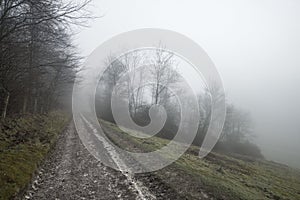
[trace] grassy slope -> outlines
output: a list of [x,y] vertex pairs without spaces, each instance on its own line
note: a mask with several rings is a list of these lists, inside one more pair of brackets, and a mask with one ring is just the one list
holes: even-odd
[[14,119],[7,119],[4,123],[0,123],[0,199],[11,199],[27,186],[27,185],[31,180],[32,176],[43,159],[47,154],[51,147],[55,142],[58,135],[65,126],[68,119],[66,115],[58,112],[54,112],[47,115],[30,115]]
[[[171,165],[154,173],[158,176],[167,184],[174,188],[177,192],[185,195],[189,199],[196,199],[200,196],[203,196],[203,190],[207,194],[217,199],[284,199],[295,200],[300,199],[300,171],[293,169],[286,166],[263,160],[256,160],[244,157],[236,158],[220,154],[213,152],[204,159],[199,159],[197,156],[199,149],[198,147],[192,146],[181,158]],[[167,144],[170,141],[155,137],[146,140],[134,138],[123,132],[113,124],[106,122],[101,122],[104,126],[109,127],[115,130],[116,134],[110,133],[109,138],[118,145],[129,150],[138,148],[146,152],[157,149]],[[128,144],[132,144],[132,148]]]

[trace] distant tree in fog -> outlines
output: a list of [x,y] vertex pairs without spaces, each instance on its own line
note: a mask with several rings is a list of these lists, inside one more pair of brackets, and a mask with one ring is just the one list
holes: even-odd
[[[116,58],[112,56],[104,63],[108,67],[100,81],[99,88],[101,91],[99,102],[105,102],[106,105],[110,104],[110,100],[114,86],[118,83],[118,90],[114,90],[123,98],[129,99],[129,110],[132,118],[142,123],[148,123],[149,118],[148,111],[151,106],[155,104],[167,104],[169,98],[173,96],[168,90],[168,85],[178,82],[178,74],[174,68],[176,66],[173,57],[173,53],[170,53],[164,50],[161,46],[158,50],[150,50],[146,52],[135,51],[127,53],[120,57]],[[112,117],[107,109],[106,114]],[[104,111],[105,107],[101,109]]]
[[152,85],[152,103],[154,104],[158,104],[168,99],[170,94],[167,87],[179,81],[179,75],[175,68],[177,64],[174,58],[174,54],[171,52],[166,51],[161,45],[159,48],[157,48],[151,60],[151,65],[150,72],[152,76],[151,79],[152,79],[154,83]]
[[[179,103],[168,87],[180,91],[183,81],[176,68],[180,62],[176,59],[173,53],[166,51],[161,45],[156,49],[142,52],[136,51],[130,52],[119,57],[110,56],[104,64],[109,66],[100,79],[98,90],[97,103],[97,108],[99,116],[107,120],[114,122],[111,110],[111,101],[112,93],[115,92],[119,94],[121,98],[127,99],[131,117],[138,125],[147,125],[150,121],[149,114],[149,110],[152,105],[162,105],[165,109],[167,113],[167,120],[163,128],[157,135],[164,138],[172,139],[177,132],[180,122],[184,128],[188,128],[190,121],[186,120],[182,122],[180,115],[182,109],[195,109],[188,107],[191,105],[188,93],[183,90],[179,93],[184,96],[184,101]],[[261,156],[259,149],[247,141],[252,133],[252,126],[250,114],[236,108],[232,105],[228,105],[226,119],[220,141],[216,145],[217,149],[226,152],[234,152],[239,151],[250,154],[254,156]],[[225,98],[216,84],[212,81],[204,90],[204,93],[199,93],[198,98],[200,111],[199,125],[194,144],[200,146],[207,132],[212,116],[212,107]]]
[[232,105],[228,105],[227,108],[226,118],[222,134],[222,140],[225,141],[236,141],[241,142],[249,138],[252,134],[253,128],[253,124],[249,113],[245,111],[240,110],[236,108]]

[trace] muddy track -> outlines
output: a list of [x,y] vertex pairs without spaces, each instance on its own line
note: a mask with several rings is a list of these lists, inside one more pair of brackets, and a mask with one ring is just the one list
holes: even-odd
[[161,183],[160,180],[149,174],[128,177],[128,175],[120,171],[109,168],[105,166],[99,161],[93,157],[83,145],[76,132],[72,122],[63,134],[61,134],[56,145],[37,173],[28,189],[20,199],[46,200],[57,199],[55,200],[82,199],[103,199],[107,200],[124,199],[177,199],[178,196],[169,188]]
[[70,124],[67,130],[60,137],[50,156],[46,160],[29,188],[21,199],[34,199],[39,200],[62,199],[60,200],[71,199],[138,199],[138,196],[121,172],[105,167],[88,152],[82,144],[75,131],[73,124]]

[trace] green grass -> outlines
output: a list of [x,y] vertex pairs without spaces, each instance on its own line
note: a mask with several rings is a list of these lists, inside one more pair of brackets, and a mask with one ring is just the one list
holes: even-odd
[[12,199],[27,186],[31,180],[34,173],[39,165],[45,157],[56,140],[58,135],[65,126],[68,120],[67,116],[59,112],[53,112],[48,115],[29,115],[12,119],[8,119],[0,124],[0,199]]
[[[234,157],[213,152],[203,159],[198,158],[199,147],[191,146],[183,156],[171,165],[154,173],[162,179],[166,184],[175,189],[178,193],[183,194],[190,199],[197,199],[203,192],[217,199],[277,199],[296,200],[300,199],[300,171],[280,164],[263,160],[257,160],[242,156]],[[140,139],[132,137],[122,131],[113,124],[101,121],[104,126],[115,130],[115,134],[110,132],[108,136],[112,141],[121,147],[130,150],[138,148],[140,152],[147,152],[155,150],[167,144],[170,141],[156,137],[145,139]],[[129,143],[136,148],[130,148]]]

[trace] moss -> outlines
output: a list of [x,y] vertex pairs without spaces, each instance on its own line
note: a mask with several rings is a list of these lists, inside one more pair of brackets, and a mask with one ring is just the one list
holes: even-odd
[[48,115],[31,115],[25,116],[15,119],[9,119],[0,125],[1,130],[0,137],[0,199],[12,199],[21,191],[26,187],[31,180],[32,176],[42,161],[49,151],[51,147],[55,142],[59,133],[60,133],[67,122],[68,118],[65,114],[58,112],[53,112]]

